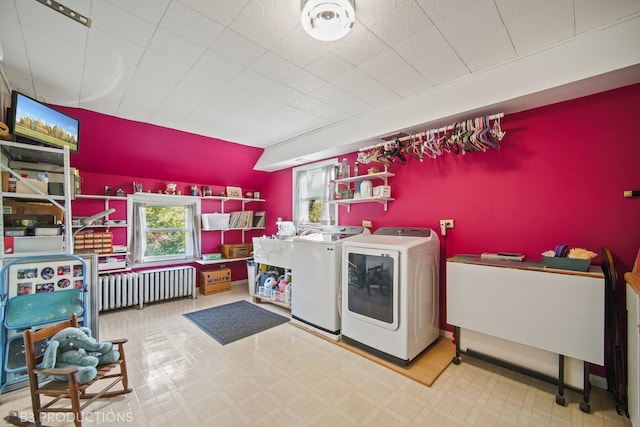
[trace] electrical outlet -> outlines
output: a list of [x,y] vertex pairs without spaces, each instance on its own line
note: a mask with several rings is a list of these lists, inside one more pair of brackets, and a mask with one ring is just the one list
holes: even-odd
[[446,227],[446,229],[453,229],[454,227],[454,220],[452,219],[442,219],[441,221],[440,219],[440,224],[441,228],[444,224]]
[[372,221],[368,220],[363,220],[362,222],[362,226],[364,227],[371,228],[372,226]]

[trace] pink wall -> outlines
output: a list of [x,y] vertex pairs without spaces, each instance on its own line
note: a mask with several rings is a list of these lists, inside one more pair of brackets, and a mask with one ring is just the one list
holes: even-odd
[[[621,275],[632,268],[634,258],[640,246],[640,198],[623,198],[623,190],[640,189],[638,130],[635,125],[640,115],[640,84],[592,96],[506,116],[501,127],[507,132],[501,149],[460,155],[448,154],[434,160],[426,159],[421,163],[409,157],[407,165],[393,164],[389,170],[397,175],[389,180],[395,201],[389,203],[388,213],[378,204],[353,205],[349,214],[344,206],[340,211],[340,223],[346,225],[360,225],[363,219],[373,220],[373,229],[384,226],[407,226],[428,227],[438,231],[440,219],[453,218],[456,224],[446,240],[446,255],[500,251],[522,252],[531,260],[541,260],[540,253],[563,242],[599,253],[604,245],[611,249]],[[269,193],[278,193],[276,204],[290,206],[291,170],[275,172],[270,178]],[[440,293],[441,325],[446,325],[445,300],[445,284],[442,280]],[[357,153],[346,156],[352,166]],[[601,254],[593,262],[601,264]]]
[[[623,190],[640,189],[638,166],[640,151],[635,123],[640,115],[640,84],[603,93],[506,116],[502,124],[507,133],[500,150],[456,156],[451,154],[421,163],[409,158],[408,165],[394,164],[390,170],[397,175],[389,180],[395,201],[389,203],[388,213],[378,204],[353,205],[350,213],[341,207],[340,222],[346,225],[359,225],[363,219],[373,220],[374,229],[383,226],[417,226],[438,229],[439,219],[454,218],[455,226],[446,240],[446,256],[487,251],[515,251],[524,253],[530,259],[540,259],[540,253],[562,242],[600,252],[602,246],[608,246],[613,252],[620,274],[630,270],[640,243],[640,198],[622,198]],[[186,188],[189,184],[225,186],[230,185],[261,191],[267,216],[266,234],[275,233],[275,217],[291,218],[291,169],[270,173],[252,171],[261,150],[67,107],[67,112],[80,118],[82,122],[80,154],[72,155],[72,165],[81,169],[84,193],[101,192],[104,185],[121,186],[130,193],[132,180],[139,180],[152,189],[161,188],[167,180],[176,180]],[[441,284],[441,325],[446,324],[444,280]],[[234,266],[234,277],[246,278],[243,266]],[[357,152],[347,156],[353,165]],[[215,238],[208,237],[210,246],[216,246]]]
[[[240,187],[245,191],[260,191],[266,196],[264,184],[269,175],[265,172],[253,171],[253,167],[263,150],[133,121],[121,119],[81,109],[57,107],[81,120],[80,147],[78,153],[71,153],[71,164],[80,170],[82,181],[82,193],[87,194],[103,194],[105,184],[113,190],[120,187],[128,194],[133,193],[133,181],[142,183],[145,191],[150,190],[154,192],[165,189],[168,181],[176,182],[182,194],[188,194],[191,185],[209,185],[215,195],[224,192],[227,185]],[[73,212],[75,216],[91,215],[104,209],[103,201],[82,199],[73,203]],[[204,232],[201,246],[205,253],[218,252],[222,235],[218,232]],[[248,277],[244,263],[235,262],[227,264],[232,270],[233,281]],[[117,211],[110,218],[117,219],[126,218],[126,202],[113,202]],[[241,242],[241,231],[232,231],[225,234],[225,243]],[[126,244],[124,230],[113,228],[114,244]],[[205,201],[203,207],[212,211],[220,211],[219,202]],[[226,210],[240,210],[241,207],[228,204]],[[258,231],[245,233],[245,239],[250,242],[252,235]],[[199,270],[217,267],[195,265]],[[263,210],[267,207],[257,205],[256,210]]]

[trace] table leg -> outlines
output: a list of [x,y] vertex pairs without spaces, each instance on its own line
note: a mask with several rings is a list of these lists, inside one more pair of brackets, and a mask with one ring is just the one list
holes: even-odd
[[460,327],[458,326],[454,326],[455,342],[455,355],[452,361],[453,364],[458,365],[460,364]]
[[580,409],[582,412],[589,413],[590,411],[589,394],[590,396],[590,387],[591,387],[589,379],[589,363],[585,361],[583,363],[583,401],[580,402]]
[[566,401],[564,394],[564,355],[560,354],[558,364],[559,362],[558,371],[558,392],[556,395],[556,403],[559,405],[564,406]]

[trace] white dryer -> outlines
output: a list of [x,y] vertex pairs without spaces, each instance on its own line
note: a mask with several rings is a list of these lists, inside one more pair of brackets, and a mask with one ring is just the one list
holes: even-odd
[[440,247],[438,235],[432,230],[424,228],[402,228],[388,227],[379,229],[371,235],[356,236],[343,243],[342,293],[342,339],[346,342],[399,365],[406,365],[438,338],[439,334],[439,261]]

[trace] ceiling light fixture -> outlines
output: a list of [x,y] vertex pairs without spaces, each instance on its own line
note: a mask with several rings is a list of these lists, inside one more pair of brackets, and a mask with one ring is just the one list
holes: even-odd
[[351,29],[355,21],[355,9],[354,0],[302,0],[302,11],[301,18],[302,26],[309,35],[318,40],[325,41],[332,41],[337,40],[345,36]]

